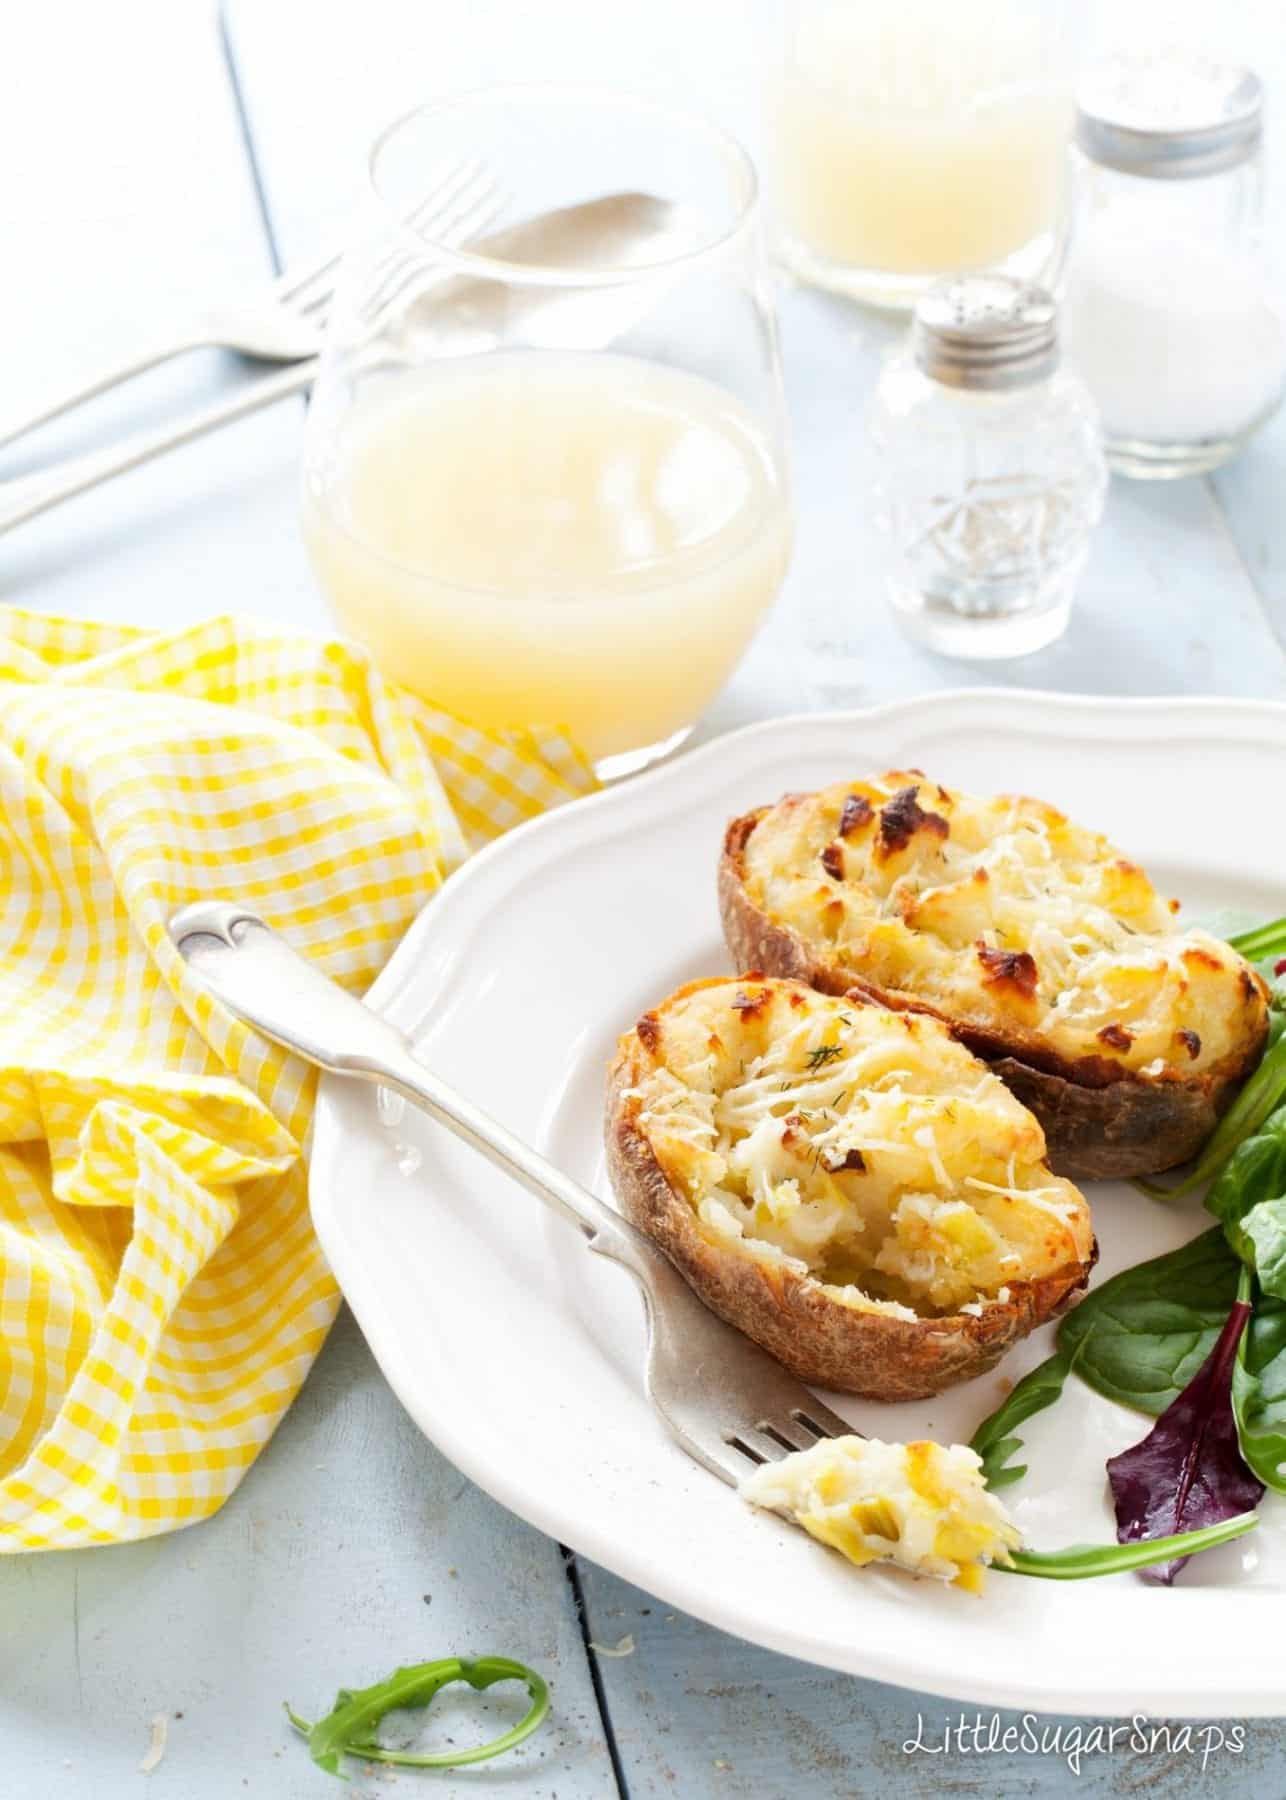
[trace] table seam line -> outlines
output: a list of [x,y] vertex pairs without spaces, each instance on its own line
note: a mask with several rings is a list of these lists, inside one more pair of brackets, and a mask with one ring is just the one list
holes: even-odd
[[620,1800],[630,1800],[629,1789],[611,1715],[610,1705],[603,1680],[601,1667],[591,1638],[587,1604],[576,1555],[569,1547],[559,1544],[565,1572],[571,1591],[577,1621],[609,1758]]
[[229,83],[239,131],[247,161],[256,203],[274,273],[281,274],[283,266],[277,237],[237,58],[229,25],[225,0],[219,0],[217,17],[220,48]]
[[1272,639],[1282,651],[1286,652],[1286,633],[1279,626],[1243,549],[1212,473],[1207,473],[1202,478],[1203,485],[1211,501],[1213,509],[1235,558],[1247,581]]

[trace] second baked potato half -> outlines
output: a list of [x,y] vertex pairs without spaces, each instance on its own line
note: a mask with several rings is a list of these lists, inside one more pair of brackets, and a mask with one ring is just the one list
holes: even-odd
[[1203,930],[1184,930],[1142,870],[1106,841],[1038,800],[1009,795],[983,798],[937,785],[913,769],[785,798],[731,822],[718,874],[724,932],[738,968],[800,979],[830,994],[859,988],[895,1008],[931,1012],[990,1064],[1044,1125],[1052,1168],[1077,1178],[1138,1176],[1176,1166],[1196,1152],[1261,1054],[1268,1029],[1267,989],[1258,974],[1229,947]]
[[890,1011],[862,997],[842,1002],[795,982],[751,977],[691,982],[651,1011],[623,1038],[610,1076],[606,1136],[612,1179],[624,1214],[663,1248],[705,1302],[808,1382],[881,1400],[922,1398],[989,1369],[1010,1345],[1080,1296],[1095,1253],[1088,1206],[1076,1188],[1047,1169],[1041,1126],[992,1073],[931,1017]]

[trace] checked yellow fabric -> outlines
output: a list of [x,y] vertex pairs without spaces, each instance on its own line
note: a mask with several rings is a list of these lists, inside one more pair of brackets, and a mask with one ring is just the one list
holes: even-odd
[[555,733],[484,734],[386,684],[357,649],[229,617],[168,635],[0,609],[0,1550],[35,1550],[139,1538],[208,1517],[234,1489],[294,1398],[336,1312],[338,1293],[309,1225],[303,1153],[315,1089],[312,1073],[235,1022],[197,988],[167,938],[166,919],[195,898],[244,899],[350,990],[364,990],[427,898],[472,845],[594,784],[573,746]]

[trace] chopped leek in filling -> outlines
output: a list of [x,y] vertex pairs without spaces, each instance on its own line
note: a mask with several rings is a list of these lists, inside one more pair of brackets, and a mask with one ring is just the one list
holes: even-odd
[[643,1023],[653,1065],[637,1084],[638,1122],[672,1186],[686,1196],[709,1239],[812,1276],[844,1304],[908,1318],[975,1312],[1009,1299],[1011,1283],[1036,1281],[1089,1257],[1092,1235],[1087,1204],[1075,1185],[1048,1170],[1042,1127],[998,1079],[931,1017],[891,1012],[866,1001],[826,997],[793,982],[749,979],[696,984]]
[[740,1483],[740,1494],[751,1504],[780,1512],[859,1566],[882,1561],[979,1593],[987,1565],[1007,1562],[1010,1551],[1021,1547],[1021,1536],[1002,1503],[984,1486],[979,1457],[968,1447],[923,1441],[904,1444],[848,1436],[827,1440],[756,1469]]

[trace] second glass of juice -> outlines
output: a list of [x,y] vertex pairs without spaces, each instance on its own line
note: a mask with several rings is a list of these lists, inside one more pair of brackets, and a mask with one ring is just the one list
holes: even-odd
[[784,257],[802,278],[876,305],[907,308],[941,276],[990,268],[1051,284],[1061,252],[1068,141],[1072,124],[1077,12],[1072,0],[799,0],[791,6],[782,72],[771,95],[776,199]]
[[[372,153],[376,227],[351,255],[309,419],[303,485],[303,527],[313,565],[344,630],[368,646],[389,677],[466,719],[494,727],[564,726],[606,778],[629,772],[676,746],[727,679],[780,586],[789,557],[791,518],[775,326],[765,278],[754,169],[736,143],[703,121],[606,90],[499,88],[425,106],[387,131]],[[461,245],[438,198],[458,190],[465,225],[486,213],[486,231]]]

